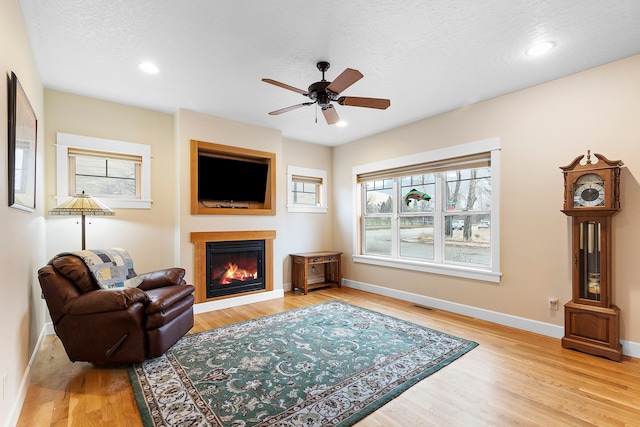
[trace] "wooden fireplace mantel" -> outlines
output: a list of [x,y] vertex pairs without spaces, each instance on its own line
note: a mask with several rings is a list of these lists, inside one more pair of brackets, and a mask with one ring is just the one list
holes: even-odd
[[194,245],[194,272],[195,302],[197,303],[235,297],[239,295],[231,295],[213,298],[206,298],[206,243],[211,242],[236,241],[251,240],[265,240],[265,290],[244,293],[241,295],[246,295],[254,293],[273,291],[273,241],[276,236],[276,230],[249,230],[247,231],[196,232],[190,233],[190,240]]

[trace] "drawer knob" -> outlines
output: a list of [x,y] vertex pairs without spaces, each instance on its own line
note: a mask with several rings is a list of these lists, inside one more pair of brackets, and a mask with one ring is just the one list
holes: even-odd
[[317,262],[319,259],[320,258],[313,258],[313,262]]

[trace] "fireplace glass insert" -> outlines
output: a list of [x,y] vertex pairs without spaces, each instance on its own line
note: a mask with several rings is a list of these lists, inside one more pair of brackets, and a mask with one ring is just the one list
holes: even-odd
[[264,240],[250,240],[246,241],[207,242],[207,298],[219,297],[261,290],[265,290],[265,244]]

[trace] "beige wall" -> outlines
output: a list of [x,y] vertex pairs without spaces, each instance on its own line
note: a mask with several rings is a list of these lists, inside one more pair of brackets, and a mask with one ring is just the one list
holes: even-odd
[[[41,173],[44,156],[43,141],[43,89],[41,80],[35,64],[23,20],[17,0],[0,1],[0,68],[2,75],[0,86],[0,172],[2,177],[0,181],[0,269],[3,278],[0,282],[0,341],[2,348],[0,359],[0,382],[6,373],[6,384],[4,390],[4,398],[0,400],[0,424],[15,418],[12,412],[20,398],[20,384],[27,371],[28,363],[44,323],[45,314],[37,280],[37,268],[46,261],[44,253],[43,178]],[[36,211],[26,212],[8,207],[7,180],[8,163],[7,158],[7,81],[12,71],[16,74],[26,93],[38,119]]]
[[[14,396],[27,367],[27,363],[48,316],[40,294],[36,273],[55,253],[80,249],[80,228],[77,218],[52,217],[45,214],[56,205],[55,196],[56,187],[55,150],[56,133],[61,132],[152,145],[151,194],[153,202],[151,209],[115,209],[116,216],[104,218],[87,218],[87,247],[124,247],[132,254],[138,273],[178,264],[187,270],[187,280],[192,281],[193,263],[193,247],[189,240],[190,231],[214,231],[268,229],[276,230],[277,237],[274,243],[274,288],[283,290],[284,276],[289,280],[288,252],[322,250],[330,246],[330,214],[287,214],[286,209],[286,164],[331,171],[331,148],[282,139],[279,131],[254,126],[183,110],[175,115],[166,114],[52,90],[43,90],[40,84],[35,98],[45,109],[47,116],[38,109],[41,120],[38,212],[32,214],[1,207],[3,234],[3,270],[15,273],[1,285],[11,297],[1,299],[8,307],[1,312],[7,314],[2,331],[4,342],[17,342],[15,358],[2,358],[3,372],[9,372],[9,381],[15,379]],[[200,140],[276,153],[277,183],[277,214],[273,216],[245,216],[191,215],[189,211],[190,174],[189,139]],[[8,411],[14,399],[6,399]],[[23,256],[16,256],[16,247]]]
[[[328,213],[290,213],[285,211],[285,223],[279,236],[286,242],[287,253],[309,252],[323,250],[333,250],[331,229],[332,225],[333,209],[331,197],[328,197]],[[323,146],[283,139],[284,171],[279,177],[286,182],[287,178],[287,167],[292,166],[323,170],[327,171],[328,179],[325,188],[328,195],[333,194],[332,188],[331,148]],[[291,277],[291,265],[289,257],[284,257],[283,272],[285,289],[290,291]],[[310,272],[310,281],[318,279]]]
[[[55,194],[56,190],[56,134],[59,132],[150,145],[151,149],[151,209],[115,209],[115,216],[105,217],[87,217],[86,232],[86,248],[119,247],[126,248],[134,260],[136,271],[141,273],[175,265],[176,257],[173,241],[176,221],[176,197],[178,172],[175,166],[173,115],[45,89],[46,125],[45,143],[46,159],[46,211],[56,206]],[[81,229],[76,217],[58,217],[48,216],[47,221],[47,256],[50,257],[60,252],[81,249]]]
[[[193,245],[190,241],[190,232],[200,232],[262,230],[276,230],[276,238],[274,242],[274,264],[279,265],[283,256],[284,244],[278,233],[279,226],[284,204],[284,184],[283,179],[276,179],[276,201],[277,215],[256,216],[250,215],[191,215],[190,210],[190,140],[195,140],[268,152],[275,153],[277,178],[282,178],[282,141],[280,131],[264,128],[184,110],[180,110],[176,115],[176,126],[180,165],[179,193],[177,197],[179,204],[179,253],[181,265],[187,267],[187,280],[193,282]],[[282,270],[274,269],[274,289],[282,289]]]
[[[44,89],[35,64],[17,0],[0,1],[0,66],[6,75],[16,72],[39,118],[37,194],[37,208],[33,213],[7,208],[7,185],[0,185],[0,269],[4,278],[0,285],[0,341],[5,346],[0,361],[0,378],[6,373],[5,399],[0,400],[0,423],[14,418],[23,396],[20,382],[28,376],[28,363],[47,317],[37,281],[37,269],[58,251],[79,249],[80,231],[73,218],[48,218],[45,213],[55,205],[55,132],[64,132],[152,145],[152,208],[148,210],[117,209],[115,218],[93,219],[87,230],[87,246],[123,246],[131,252],[140,272],[175,264],[187,268],[189,281],[193,265],[193,250],[188,234],[193,231],[275,229],[275,274],[275,287],[282,289],[290,282],[288,253],[330,249],[345,251],[344,274],[345,278],[560,326],[563,322],[562,313],[547,310],[547,297],[557,297],[563,302],[570,299],[569,220],[560,212],[562,201],[562,176],[558,168],[589,149],[625,162],[621,183],[623,211],[614,218],[614,301],[622,310],[622,339],[640,344],[640,312],[633,309],[640,304],[640,289],[635,272],[640,234],[637,217],[640,210],[640,186],[637,179],[640,163],[640,55],[422,121],[332,149],[284,139],[278,131],[182,110],[174,116]],[[501,214],[502,282],[495,284],[351,263],[353,227],[353,202],[351,172],[352,166],[498,136],[502,142]],[[245,216],[191,215],[189,211],[189,139],[273,152],[277,155],[277,214],[273,216]],[[286,169],[288,165],[328,170],[330,197],[328,214],[286,213]],[[7,150],[0,150],[2,170],[7,171]],[[7,120],[0,120],[0,133],[6,141]],[[0,84],[0,99],[7,99],[7,84]],[[7,102],[0,102],[0,117],[7,117]]]
[[[179,202],[179,230],[180,264],[187,269],[187,278],[192,282],[193,258],[193,245],[190,241],[190,232],[214,231],[277,230],[274,242],[274,289],[283,289],[290,284],[289,253],[295,252],[323,250],[331,246],[330,226],[331,214],[286,213],[287,192],[286,177],[287,166],[291,165],[331,171],[331,148],[289,140],[283,140],[280,131],[246,124],[181,109],[176,116],[176,128],[178,136],[180,167]],[[191,215],[190,210],[190,179],[189,156],[191,139],[267,152],[276,153],[276,216],[223,215]]]
[[563,326],[563,311],[550,311],[547,307],[548,297],[556,297],[563,303],[571,299],[570,244],[570,221],[561,211],[563,200],[563,178],[559,168],[590,149],[611,159],[621,159],[625,163],[621,186],[623,210],[614,218],[613,236],[614,302],[621,310],[621,335],[624,340],[640,343],[640,310],[640,288],[637,277],[640,199],[640,56],[635,56],[617,62],[431,118],[335,148],[333,154],[334,188],[334,246],[348,254],[353,252],[353,202],[351,170],[353,166],[493,137],[501,138],[501,245],[502,281],[497,284],[353,263],[350,257],[345,257],[344,276],[352,280],[399,290],[556,325]]
[[[187,279],[192,280],[193,260],[193,248],[188,235],[193,231],[214,231],[272,229],[278,231],[275,243],[277,286],[290,282],[288,260],[289,252],[318,250],[330,247],[330,214],[286,213],[286,167],[290,165],[315,168],[331,171],[331,148],[283,139],[278,131],[183,110],[174,116],[152,111],[52,90],[45,90],[46,120],[46,211],[55,207],[56,172],[55,167],[55,137],[59,132],[152,145],[152,194],[153,204],[151,209],[116,209],[116,216],[103,218],[87,218],[87,247],[125,247],[134,258],[137,271],[143,272],[169,265],[179,265],[187,269]],[[191,215],[189,208],[190,180],[189,141],[192,139],[276,153],[277,173],[277,212],[276,216],[216,215]],[[80,228],[77,217],[49,217],[47,219],[47,258],[66,250],[78,250],[80,245]],[[180,142],[174,143],[176,133]]]

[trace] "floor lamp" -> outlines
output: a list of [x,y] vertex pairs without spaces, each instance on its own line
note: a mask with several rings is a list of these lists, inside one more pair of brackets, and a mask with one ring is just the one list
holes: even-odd
[[81,194],[77,194],[70,199],[62,203],[49,212],[50,215],[81,215],[82,233],[82,250],[86,250],[85,239],[85,216],[89,215],[96,216],[112,216],[116,213],[101,202],[84,193],[84,190]]

